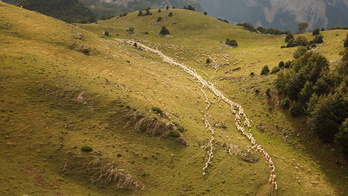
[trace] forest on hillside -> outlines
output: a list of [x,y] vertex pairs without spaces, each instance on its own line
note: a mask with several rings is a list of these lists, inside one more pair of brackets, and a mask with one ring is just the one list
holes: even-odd
[[[327,143],[335,143],[342,151],[347,158],[348,156],[348,68],[348,48],[346,48],[341,61],[335,68],[331,68],[327,59],[322,55],[313,51],[298,53],[301,49],[301,45],[294,53],[295,60],[284,63],[280,61],[279,66],[284,71],[280,71],[274,85],[279,92],[281,99],[280,103],[283,109],[288,109],[293,117],[301,115],[308,115],[308,124],[316,133],[320,139]],[[348,34],[344,44],[345,48],[348,38]]]

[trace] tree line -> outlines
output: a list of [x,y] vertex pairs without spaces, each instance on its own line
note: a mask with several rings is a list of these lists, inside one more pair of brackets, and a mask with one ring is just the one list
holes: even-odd
[[[287,62],[288,69],[285,69],[279,73],[275,82],[275,86],[279,94],[282,99],[280,103],[283,109],[288,109],[292,116],[304,115],[308,116],[308,122],[310,126],[324,142],[333,143],[337,144],[347,158],[348,156],[348,69],[348,48],[346,47],[341,63],[334,69],[330,70],[328,60],[321,54],[313,52],[306,52],[293,61]],[[348,34],[346,39],[348,41]]]

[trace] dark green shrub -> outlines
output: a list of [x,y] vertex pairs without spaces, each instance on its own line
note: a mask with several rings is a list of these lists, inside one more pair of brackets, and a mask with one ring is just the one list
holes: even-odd
[[187,9],[190,10],[195,11],[195,9],[192,5],[188,5]]
[[218,20],[229,24],[229,21],[225,19],[218,18]]
[[321,35],[317,35],[311,42],[310,40],[310,44],[314,43],[319,44],[325,42],[323,40],[323,36]]
[[159,34],[163,36],[165,35],[169,35],[170,33],[168,29],[164,26],[163,25],[159,33]]
[[254,72],[252,72],[251,71],[250,76],[254,76]]
[[302,46],[307,46],[308,44],[308,40],[304,37],[302,36],[298,36],[295,40],[295,43],[296,41],[297,45]]
[[228,37],[225,42],[226,45],[233,46],[237,47],[238,45],[239,44],[235,41],[237,40],[230,40]]
[[227,129],[227,128],[226,124],[222,123],[220,126],[220,128]]
[[[310,123],[312,127],[316,132],[318,136],[326,142],[333,142],[335,138],[335,135],[341,131],[340,129],[345,127],[345,121],[348,117],[348,98],[347,93],[341,92],[337,89],[335,94],[329,94],[325,96],[319,96],[318,100],[310,113]],[[342,126],[343,123],[343,127]]]
[[280,101],[280,106],[284,109],[289,109],[291,102],[289,98],[286,98]]
[[284,68],[289,68],[291,66],[292,62],[291,61],[287,61],[284,65]]
[[152,111],[160,115],[164,114],[163,113],[163,112],[160,108],[156,107],[152,107]]
[[83,146],[82,148],[81,146],[81,151],[85,152],[89,152],[93,151],[92,147],[88,146]]
[[139,11],[138,14],[138,16],[144,16],[144,13],[141,11]]
[[271,73],[272,74],[274,74],[280,71],[280,67],[279,66],[277,67],[272,68]]
[[173,17],[173,13],[171,11],[168,15],[168,17]]
[[248,22],[243,22],[245,23],[240,23],[236,24],[239,26],[243,26],[245,30],[249,30],[251,32],[257,32],[257,28],[256,30],[252,24]]
[[177,122],[174,122],[172,123],[176,126],[178,131],[182,132],[187,131],[185,128],[178,123]]
[[161,13],[161,9],[158,9],[158,13]]
[[146,10],[145,16],[148,16],[153,14],[149,11],[151,10]]
[[347,48],[348,46],[348,40],[347,38],[344,42],[344,47]]
[[297,44],[294,38],[293,38],[289,40],[288,40],[286,48],[287,47],[293,47],[297,46]]
[[283,68],[285,65],[286,64],[282,61],[280,61],[278,65],[279,68]]
[[319,28],[315,28],[317,29],[313,30],[312,35],[314,35],[315,36],[320,34],[320,29]]
[[289,110],[291,114],[292,117],[295,117],[300,115],[303,114],[304,110],[304,109],[303,105],[299,102],[295,102],[290,106]]
[[348,117],[343,124],[341,126],[338,133],[335,136],[335,142],[340,149],[347,158],[348,158]]
[[263,67],[261,73],[261,75],[267,75],[270,71],[268,66],[267,65]]
[[204,15],[207,15],[209,13],[205,12],[204,11]]
[[88,49],[84,49],[83,48],[82,53],[86,55],[90,55],[90,50]]
[[286,35],[285,40],[286,44],[289,40],[294,39],[294,37],[292,33],[290,32]]
[[207,60],[206,58],[206,64],[210,64],[211,62],[212,61],[208,58]]
[[180,137],[181,135],[179,131],[175,130],[171,130],[169,133],[170,136],[173,137]]
[[109,32],[107,31],[105,31],[104,34],[106,36],[110,36]]
[[157,22],[160,22],[164,19],[162,17],[158,17],[157,20]]
[[293,56],[295,59],[299,59],[302,55],[306,53],[308,50],[307,48],[303,46],[299,46],[295,51],[293,55]]

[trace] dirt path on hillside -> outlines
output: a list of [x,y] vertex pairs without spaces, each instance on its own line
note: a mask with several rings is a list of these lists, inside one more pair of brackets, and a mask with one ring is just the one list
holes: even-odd
[[[201,76],[193,69],[183,64],[177,62],[173,59],[165,55],[160,51],[146,46],[138,42],[132,40],[118,39],[113,39],[119,42],[136,47],[146,52],[150,52],[155,54],[159,56],[163,61],[170,64],[181,68],[188,74],[195,78],[202,86],[202,90],[204,93],[203,89],[208,89],[219,98],[229,105],[231,109],[232,114],[235,115],[235,125],[238,131],[245,137],[249,140],[252,145],[252,149],[256,150],[262,154],[266,162],[269,167],[270,172],[269,183],[274,192],[277,190],[276,174],[275,170],[276,170],[275,166],[270,156],[264,149],[261,145],[257,144],[255,139],[250,131],[252,126],[251,122],[245,113],[243,107],[239,104],[231,100],[224,96],[225,95],[213,86],[215,85],[206,80]],[[214,132],[210,127],[209,123],[206,119],[205,122],[206,128],[212,132],[212,139],[209,144],[212,145],[213,140]],[[210,155],[206,165],[203,169],[203,176],[205,173],[205,171],[208,167],[211,158]],[[207,100],[208,105],[206,109],[209,109],[210,104]],[[212,153],[212,147],[211,145],[209,154]],[[261,195],[265,195],[262,192]]]

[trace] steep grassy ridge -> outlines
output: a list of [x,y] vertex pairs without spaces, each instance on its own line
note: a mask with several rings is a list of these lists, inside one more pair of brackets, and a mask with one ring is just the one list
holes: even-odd
[[[228,25],[194,12],[173,9],[174,17],[165,19],[164,24],[170,29],[173,39],[156,36],[162,24],[156,24],[157,14],[147,17],[139,17],[134,13],[121,18],[85,26],[90,32],[48,17],[0,2],[0,38],[1,42],[0,103],[0,163],[5,166],[0,172],[0,193],[4,195],[53,195],[57,194],[68,195],[204,195],[253,195],[267,193],[269,170],[261,155],[254,151],[250,154],[260,159],[254,163],[247,162],[244,154],[251,144],[235,129],[234,120],[229,107],[207,90],[203,89],[211,105],[208,110],[205,96],[198,83],[181,69],[163,62],[158,56],[101,36],[102,31],[108,30],[113,37],[136,39],[149,46],[158,49],[178,61],[194,68],[205,78],[210,80],[232,100],[241,103],[256,125],[262,123],[266,130],[251,129],[255,138],[270,154],[275,162],[280,195],[292,195],[296,191],[297,195],[317,195],[321,193],[335,195],[345,194],[345,173],[331,161],[322,159],[328,151],[324,148],[317,154],[310,151],[319,144],[308,144],[295,137],[299,128],[305,129],[300,119],[289,119],[273,106],[261,95],[273,77],[248,76],[251,71],[257,73],[265,63],[272,65],[280,60],[291,59],[292,49],[279,50],[284,37],[251,34],[233,25]],[[180,133],[189,146],[181,144],[167,132],[158,137],[147,134],[145,128],[137,129],[135,118],[147,117],[153,122],[174,122],[187,130]],[[211,133],[204,127],[206,119],[215,131],[214,156],[205,176],[201,174],[207,160]],[[221,43],[228,37],[237,40],[240,47],[232,49]],[[208,66],[203,63],[209,56],[218,63]],[[129,35],[124,31],[131,26],[135,28],[136,35]],[[84,152],[80,150],[85,145],[93,148],[93,152]],[[160,108],[164,114],[156,114],[153,108]],[[238,66],[242,68],[238,71],[230,71]],[[260,94],[255,96],[255,90],[260,90]]]

